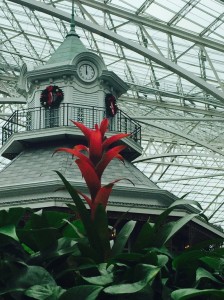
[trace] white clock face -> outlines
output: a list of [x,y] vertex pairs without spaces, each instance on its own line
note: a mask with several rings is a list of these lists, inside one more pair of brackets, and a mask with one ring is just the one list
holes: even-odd
[[79,66],[78,73],[81,79],[84,81],[90,82],[91,81],[96,78],[96,72],[95,68],[91,65],[87,63],[84,63]]

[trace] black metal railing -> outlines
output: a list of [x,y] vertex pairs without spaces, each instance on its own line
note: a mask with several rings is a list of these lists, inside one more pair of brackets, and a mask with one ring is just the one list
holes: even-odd
[[[48,128],[67,126],[73,126],[71,120],[81,122],[85,125],[90,128],[94,128],[94,125],[101,122],[102,119],[106,117],[105,109],[101,108],[82,106],[77,106],[73,104],[62,104],[59,108],[55,109],[46,109],[42,107],[30,109],[22,110],[18,110],[13,113],[5,123],[2,128],[2,145],[9,139],[12,134],[24,131],[30,131]],[[112,118],[110,118],[110,124],[109,131],[116,132],[131,133],[130,137],[137,143],[141,144],[141,128],[140,124],[131,118],[126,114],[123,111],[119,110],[117,114]]]

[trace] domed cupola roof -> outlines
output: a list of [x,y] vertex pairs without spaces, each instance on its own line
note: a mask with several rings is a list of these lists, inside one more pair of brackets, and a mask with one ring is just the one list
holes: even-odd
[[71,61],[80,53],[88,51],[84,44],[83,44],[75,30],[74,11],[74,5],[72,8],[71,27],[70,31],[63,42],[56,51],[52,54],[51,58],[47,61],[46,65],[56,64]]

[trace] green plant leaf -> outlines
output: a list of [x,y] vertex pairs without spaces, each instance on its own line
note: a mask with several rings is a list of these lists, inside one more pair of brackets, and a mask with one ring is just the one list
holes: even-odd
[[67,203],[66,205],[72,210],[73,214],[77,216],[78,212],[77,208],[75,204]]
[[58,244],[56,249],[54,250],[56,251],[51,251],[49,252],[53,255],[51,256],[61,256],[67,254],[74,254],[74,252],[77,253],[78,246],[77,248],[78,241],[72,238],[63,237],[59,239],[58,240]]
[[176,270],[186,268],[186,267],[197,268],[196,261],[197,261],[201,258],[206,255],[206,252],[202,250],[192,250],[190,249],[189,251],[185,251],[180,254],[174,258],[172,264],[174,269]]
[[50,227],[55,228],[60,228],[64,226],[63,219],[68,219],[72,217],[72,215],[71,214],[58,211],[56,211],[40,210],[36,212],[31,214],[25,224],[24,229],[28,229],[27,230],[31,229],[35,229],[50,228]]
[[[198,243],[194,245],[192,245],[191,249],[195,249],[193,250],[200,249],[206,249],[210,247],[212,245],[217,245],[218,247],[222,245],[223,243],[223,238],[214,238],[204,241]],[[224,252],[224,248],[222,251]]]
[[214,277],[210,272],[201,267],[199,267],[196,272],[196,282],[198,283],[202,280],[200,279],[206,278],[212,281],[217,283],[222,284],[222,282],[221,282]]
[[142,262],[143,257],[144,259],[144,254],[137,253],[131,252],[129,253],[122,253],[118,255],[113,259],[112,258],[113,263],[117,263],[118,261],[120,262],[129,264],[130,263],[138,263]]
[[221,290],[213,289],[197,290],[199,289],[186,288],[188,289],[180,289],[175,291],[171,293],[171,296],[173,300],[185,300],[193,298],[195,299],[196,296],[207,296],[209,295],[217,297],[214,299],[218,300],[218,299],[222,300],[224,297],[224,289]]
[[73,299],[78,300],[93,300],[97,299],[98,295],[99,295],[103,288],[100,286],[87,285],[83,286],[77,286],[69,289],[58,299],[61,300],[69,300]]
[[192,205],[197,206],[201,211],[202,209],[201,204],[194,200],[178,200],[176,201],[169,206],[169,208],[173,208],[181,205],[185,206],[188,205],[186,206]]
[[120,231],[116,238],[114,242],[114,244],[112,248],[112,256],[115,256],[119,254],[123,251],[126,244],[135,226],[136,222],[134,221],[128,221],[123,227]]
[[114,285],[108,287],[104,289],[104,292],[110,294],[116,295],[121,294],[128,294],[135,293],[141,290],[146,287],[149,283],[153,281],[156,276],[159,272],[160,268],[154,266],[142,264],[140,266],[140,264],[136,266],[134,270],[133,269],[134,278],[133,282]]
[[[200,204],[196,201],[190,200],[177,200],[168,207],[164,212],[160,214],[156,221],[155,225],[158,230],[162,224],[163,224],[167,217],[173,209],[174,210],[176,207],[181,206],[185,206],[186,208],[186,204],[188,206],[192,204],[198,206],[201,210],[201,208]],[[199,213],[198,214],[199,216]]]
[[[215,257],[210,257],[207,255],[205,256],[200,258],[201,262],[202,261],[213,270],[217,272],[218,271],[222,271],[223,273],[224,267],[224,258],[220,257],[221,256]],[[214,255],[214,253],[211,254]]]
[[26,253],[31,254],[29,255],[34,255],[35,253],[35,251],[34,251],[29,247],[25,244],[23,243],[21,243],[21,245]]
[[99,276],[93,276],[89,277],[83,276],[81,277],[86,281],[91,284],[103,286],[107,285],[113,282],[114,276],[113,269],[114,271],[114,266],[112,265],[108,267],[107,268],[107,264],[101,264],[98,266],[98,270],[100,274]]
[[16,233],[16,228],[14,224],[10,224],[12,225],[6,225],[1,227],[0,230],[0,234],[2,234],[10,237],[17,241],[19,241],[18,237]]
[[186,193],[180,197],[180,199],[184,199],[189,193],[190,195],[190,192],[188,192]]
[[175,226],[175,222],[169,222],[164,224],[163,224],[160,229],[158,233],[158,231],[155,231],[155,235],[152,241],[151,242],[154,247],[161,247],[165,245],[165,241],[171,232],[174,226]]
[[109,272],[107,275],[95,276],[90,277],[86,277],[82,276],[83,279],[87,282],[91,284],[103,286],[107,285],[113,282],[113,274],[109,274]]
[[174,223],[170,232],[167,236],[163,242],[163,244],[167,243],[173,236],[176,233],[191,220],[195,217],[199,215],[197,214],[189,214],[188,216],[188,214],[182,218]]
[[90,217],[90,213],[89,212],[85,206],[82,200],[79,196],[75,189],[72,186],[59,171],[55,171],[61,179],[70,195],[72,198],[75,204],[79,214],[83,222],[87,235],[90,244],[92,248],[94,248],[96,253],[98,254],[98,261],[101,261],[103,256],[102,248],[101,247],[100,238]]
[[33,229],[38,229],[45,228],[49,227],[48,223],[46,221],[44,217],[43,219],[42,212],[44,211],[40,210],[36,212],[31,214],[29,218],[25,224],[24,229],[28,230]]
[[65,292],[65,290],[58,286],[48,284],[46,285],[35,285],[26,290],[24,294],[29,297],[39,300],[58,300],[61,295]]
[[175,277],[176,284],[177,286],[186,287],[195,287],[196,273],[197,269],[203,264],[200,260],[206,253],[208,251],[202,250],[195,250],[187,249],[189,250],[185,251],[178,255],[173,259],[172,266],[175,271],[176,276]]
[[15,273],[16,283],[17,287],[24,288],[28,288],[34,285],[51,285],[55,286],[56,285],[55,281],[48,271],[43,268],[44,267],[38,266],[27,266],[23,273],[17,278]]
[[[14,288],[10,289],[6,289],[2,290],[1,288],[0,292],[0,296],[7,295],[11,293],[16,293],[20,292],[18,293],[24,292],[25,289],[21,288]],[[7,298],[3,298],[3,300],[5,299]]]
[[64,184],[66,188],[73,200],[84,224],[88,223],[90,225],[86,227],[89,228],[91,223],[90,220],[90,216],[89,212],[85,206],[82,200],[79,196],[75,189],[72,186],[65,178],[60,172],[56,171],[55,171],[61,179]]
[[[72,230],[72,234],[71,235],[71,231],[65,229],[64,228],[63,233],[67,238],[69,234],[69,238],[70,237],[84,238],[84,234],[80,231],[80,225],[78,228],[77,224],[78,226],[78,221],[79,221],[81,220],[74,221],[76,222],[71,222],[65,219],[62,220],[66,223],[67,223]],[[82,222],[81,224],[83,224]],[[67,229],[67,226],[66,227]]]
[[21,242],[22,242],[35,251],[44,251],[48,249],[53,249],[57,247],[57,241],[60,236],[60,232],[55,228],[42,228],[40,229],[25,229],[17,230],[17,232]]
[[101,260],[102,262],[103,258],[104,257],[99,258],[99,254],[96,252],[94,248],[92,248],[89,244],[83,243],[86,241],[80,241],[80,243],[78,243],[78,247],[83,257],[88,258],[93,261],[95,262],[99,262]]
[[[20,262],[10,262],[6,262],[9,268],[5,265],[6,268],[4,268],[5,272],[8,268],[8,274],[7,282],[3,283],[6,288],[3,291],[1,288],[1,295],[6,294],[13,293],[13,299],[24,299],[20,297],[25,291],[35,285],[47,285],[56,286],[55,281],[48,271],[42,267],[38,266],[29,266],[24,263]],[[2,263],[5,263],[1,261],[1,267],[0,278],[4,280],[2,277]]]
[[66,220],[72,217],[72,215],[71,214],[58,211],[49,211],[43,210],[42,215],[43,220],[44,218],[45,224],[48,226],[46,227],[62,228],[60,227],[64,226],[63,220],[66,219]]
[[167,264],[169,260],[168,256],[160,254],[158,256],[157,254],[158,261],[158,265],[159,267],[163,267]]
[[[8,256],[5,258],[1,257],[0,262],[0,278],[1,286],[0,291],[5,291],[5,290],[18,288],[19,287],[14,284],[15,278],[17,279],[22,275],[23,275],[26,270],[27,266],[26,264],[20,261],[20,257],[18,257],[14,247],[13,248],[14,244],[10,244],[10,248],[12,247],[13,252],[14,256],[11,260],[9,255],[5,253]],[[23,288],[20,285],[19,288]]]
[[8,210],[0,210],[0,227],[8,225],[12,225],[13,223],[16,227],[20,221],[28,210],[31,210],[27,208],[17,207],[15,208],[11,208]]
[[144,223],[139,234],[138,235],[132,248],[134,252],[142,251],[145,248],[152,246],[152,241],[154,242],[155,227],[154,224],[147,222],[145,223]]
[[102,250],[103,256],[102,258],[105,259],[102,261],[106,261],[110,256],[111,249],[110,248],[109,232],[108,225],[108,220],[107,215],[103,206],[101,204],[97,206],[95,213],[94,222],[95,228],[97,232],[100,239],[100,242]]

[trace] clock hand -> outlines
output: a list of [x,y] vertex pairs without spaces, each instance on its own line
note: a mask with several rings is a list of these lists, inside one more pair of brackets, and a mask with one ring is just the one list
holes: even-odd
[[86,68],[86,76],[88,72],[87,71],[87,65]]

